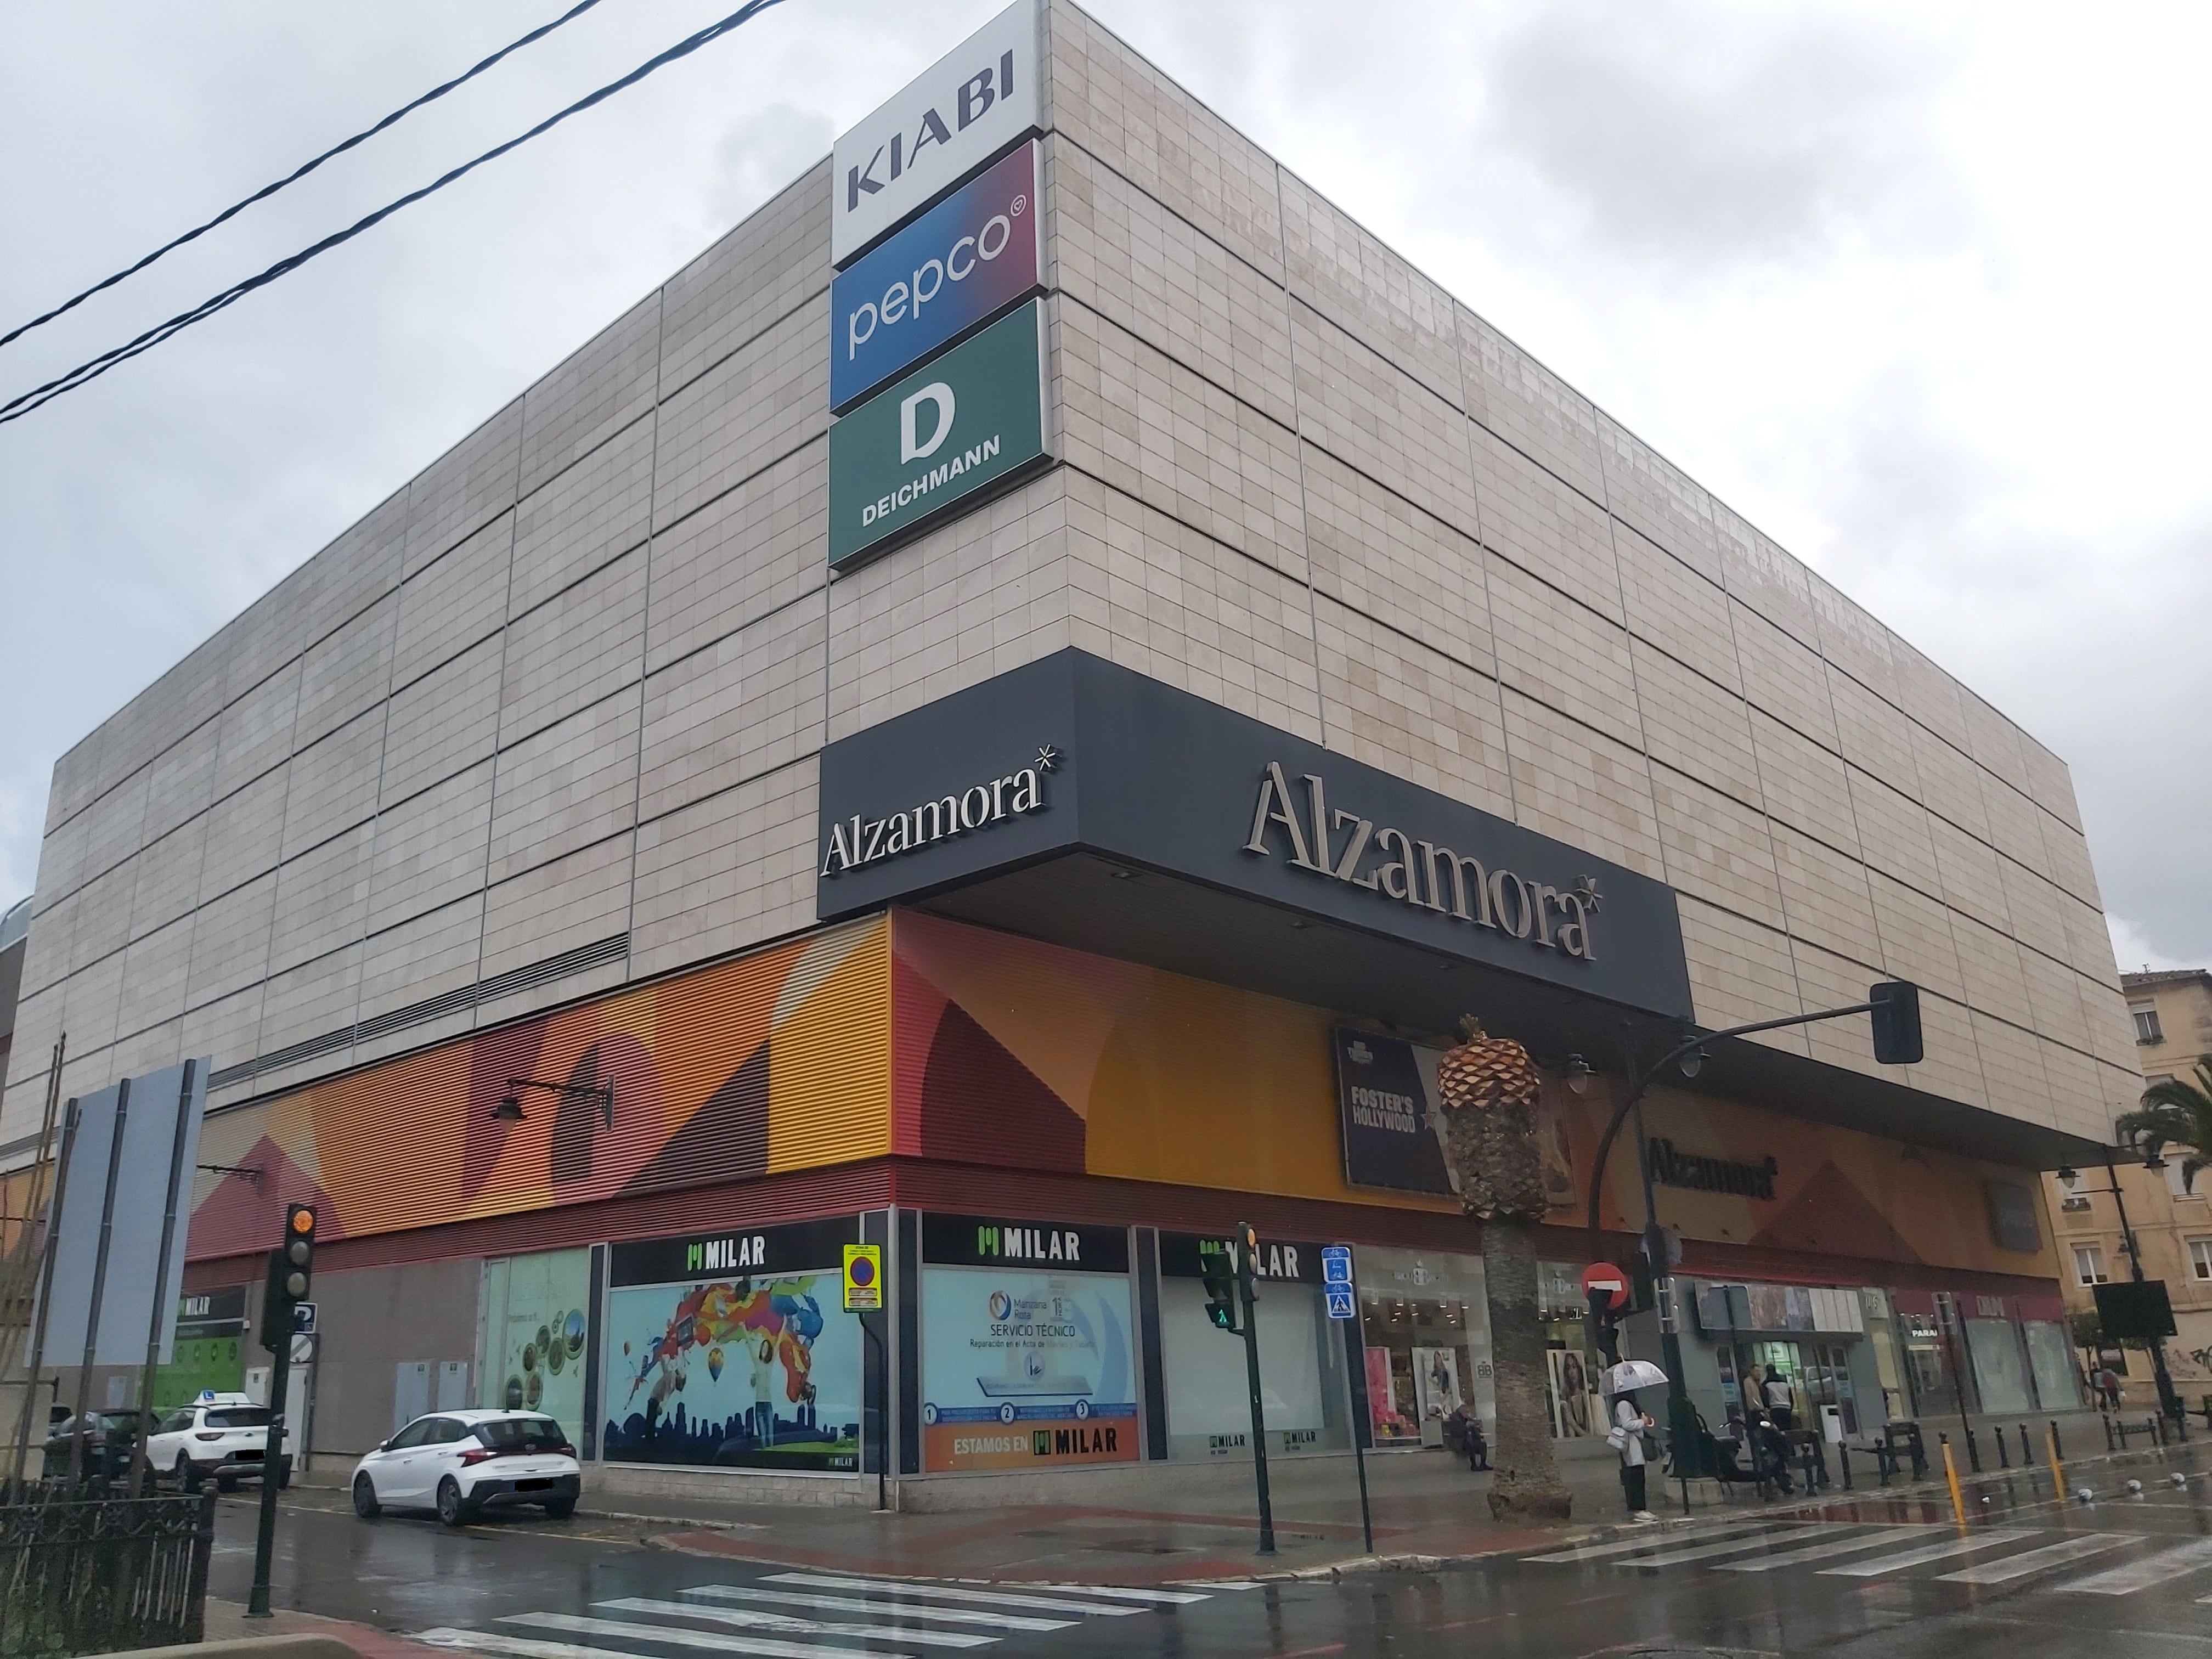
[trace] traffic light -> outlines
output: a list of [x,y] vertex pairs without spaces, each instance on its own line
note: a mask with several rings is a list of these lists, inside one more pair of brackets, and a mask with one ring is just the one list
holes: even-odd
[[1869,992],[1874,1054],[1877,1062],[1887,1065],[1919,1064],[1924,1057],[1917,986],[1907,981],[1882,981],[1871,986]]
[[264,1350],[275,1354],[289,1339],[294,1322],[293,1307],[307,1298],[311,1289],[316,1215],[312,1206],[295,1204],[286,1206],[283,1242],[270,1254],[258,1341]]
[[1234,1333],[1238,1329],[1236,1310],[1236,1278],[1226,1255],[1213,1241],[1208,1240],[1200,1244],[1200,1263],[1201,1281],[1207,1297],[1206,1313],[1212,1323],[1219,1329]]

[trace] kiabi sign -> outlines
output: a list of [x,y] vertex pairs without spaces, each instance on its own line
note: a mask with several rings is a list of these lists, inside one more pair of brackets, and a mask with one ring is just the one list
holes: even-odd
[[1044,459],[1042,304],[1034,300],[911,374],[892,384],[833,423],[830,434],[830,563],[833,568],[884,544],[911,535],[980,491],[1007,481]]
[[871,390],[1038,288],[1043,270],[1039,146],[1032,139],[872,249],[832,280],[830,402],[833,410],[846,409]]
[[841,267],[874,240],[1001,149],[1041,125],[1039,0],[1018,0],[838,139],[833,154],[831,261]]

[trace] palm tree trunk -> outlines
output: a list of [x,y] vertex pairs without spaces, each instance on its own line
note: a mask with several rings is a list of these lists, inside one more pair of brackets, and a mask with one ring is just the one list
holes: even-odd
[[1496,1473],[1488,1498],[1494,1519],[1505,1523],[1539,1524],[1565,1521],[1571,1514],[1571,1495],[1559,1477],[1548,1411],[1545,1348],[1537,1297],[1537,1258],[1534,1231],[1527,1223],[1500,1214],[1483,1225],[1483,1255],[1494,1375],[1497,1430],[1493,1462]]

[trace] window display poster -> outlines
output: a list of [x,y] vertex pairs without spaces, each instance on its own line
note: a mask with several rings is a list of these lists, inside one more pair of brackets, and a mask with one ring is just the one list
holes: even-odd
[[[604,1457],[620,1461],[786,1471],[858,1472],[862,1417],[862,1339],[859,1316],[842,1310],[842,1244],[854,1241],[855,1223],[848,1219],[757,1229],[750,1233],[612,1247],[606,1317]],[[625,1279],[667,1273],[671,1268],[690,1268],[682,1277],[632,1285]]]
[[1401,1413],[1396,1396],[1390,1349],[1370,1346],[1364,1350],[1370,1413],[1375,1435],[1377,1441],[1418,1437],[1418,1427]]
[[487,1408],[544,1413],[573,1434],[582,1427],[590,1252],[586,1248],[487,1260],[483,1265],[482,1356],[479,1369],[479,1403]]
[[1424,1420],[1447,1418],[1462,1402],[1459,1353],[1454,1347],[1418,1346],[1412,1351],[1413,1376],[1419,1417]]
[[1556,1437],[1585,1437],[1591,1433],[1594,1399],[1591,1379],[1582,1352],[1569,1347],[1546,1350]]
[[926,1467],[929,1470],[1005,1469],[1138,1461],[1139,1452],[1131,1335],[1131,1291],[1127,1273],[1058,1273],[1034,1268],[929,1267],[922,1273],[922,1413]]

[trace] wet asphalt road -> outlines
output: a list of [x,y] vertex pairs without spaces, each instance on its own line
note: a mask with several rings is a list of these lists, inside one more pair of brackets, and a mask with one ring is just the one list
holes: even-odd
[[[635,1529],[582,1518],[562,1526],[521,1517],[450,1533],[427,1518],[357,1522],[348,1514],[287,1509],[276,1575],[277,1603],[442,1642],[494,1659],[582,1659],[622,1654],[672,1659],[713,1654],[804,1659],[834,1652],[930,1656],[973,1649],[988,1659],[1059,1654],[1271,1656],[1281,1659],[1332,1654],[1576,1656],[1623,1650],[1839,1655],[1856,1659],[2034,1659],[2090,1652],[2147,1659],[2212,1651],[2212,1462],[2188,1454],[2080,1474],[2100,1490],[2093,1505],[2053,1499],[2046,1478],[2020,1477],[1980,1487],[1963,1534],[1942,1506],[1866,1497],[1790,1515],[1700,1521],[1565,1559],[1498,1558],[1445,1571],[1269,1586],[1163,1585],[1181,1601],[1150,1603],[1093,1589],[872,1583],[639,1548]],[[251,1571],[252,1507],[224,1504],[211,1590],[242,1601]],[[2145,1483],[2140,1498],[2119,1486],[2130,1475]]]

